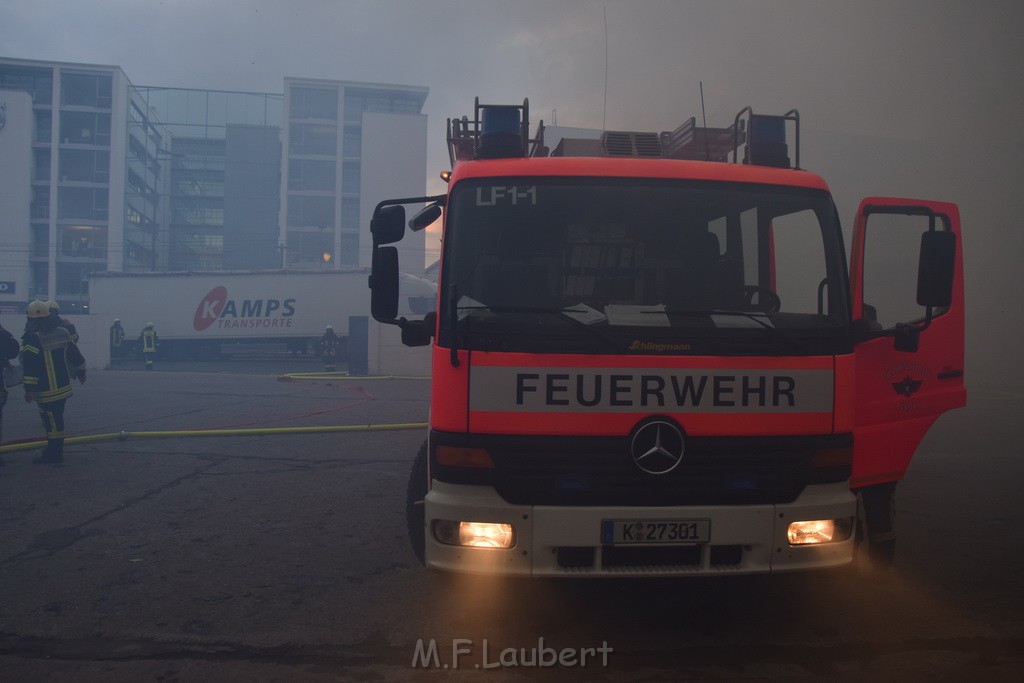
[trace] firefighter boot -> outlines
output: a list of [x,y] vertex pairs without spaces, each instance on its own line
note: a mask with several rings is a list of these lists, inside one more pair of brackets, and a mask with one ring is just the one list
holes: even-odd
[[40,456],[33,459],[33,464],[59,464],[63,462],[62,452],[64,438],[59,439],[49,439],[46,448],[42,449]]

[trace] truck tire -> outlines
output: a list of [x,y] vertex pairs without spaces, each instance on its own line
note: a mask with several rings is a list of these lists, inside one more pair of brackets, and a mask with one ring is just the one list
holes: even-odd
[[406,516],[408,536],[414,553],[421,564],[425,564],[425,520],[424,499],[428,491],[427,472],[427,443],[424,442],[413,462],[407,487],[406,506]]

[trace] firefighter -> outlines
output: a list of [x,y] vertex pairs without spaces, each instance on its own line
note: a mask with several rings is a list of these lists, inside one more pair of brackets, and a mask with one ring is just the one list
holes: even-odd
[[26,328],[22,340],[20,355],[24,371],[23,381],[26,403],[36,401],[47,437],[47,445],[40,456],[32,460],[36,464],[62,463],[63,459],[64,431],[64,411],[67,400],[72,394],[72,376],[76,377],[82,385],[86,380],[86,366],[84,358],[68,332],[50,313],[47,302],[34,301],[28,305]]
[[[5,369],[10,365],[9,361],[19,355],[20,348],[18,342],[10,331],[7,330],[0,325],[0,359]],[[6,377],[0,380],[0,443],[2,443],[3,425],[3,409],[8,397],[6,382]],[[0,467],[5,463],[0,457]]]
[[158,338],[153,322],[147,322],[144,327],[139,337],[140,347],[145,359],[145,370],[152,370],[158,344]]
[[45,302],[48,308],[49,315],[57,321],[57,324],[67,330],[73,343],[77,344],[79,340],[79,336],[75,325],[65,318],[61,318],[59,314],[59,306],[56,300],[51,299]]
[[110,329],[110,354],[111,358],[121,358],[126,335],[120,319],[115,319]]
[[333,326],[327,325],[325,332],[318,342],[318,349],[323,360],[326,372],[334,372],[336,367],[336,358],[340,345],[340,338],[334,333]]

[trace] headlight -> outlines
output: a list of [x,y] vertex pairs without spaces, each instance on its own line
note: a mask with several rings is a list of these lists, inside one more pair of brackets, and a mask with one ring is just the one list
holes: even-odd
[[843,541],[848,538],[852,529],[852,519],[830,519],[828,520],[817,520],[801,521],[790,523],[787,532],[788,541],[790,545],[805,545],[829,543]]
[[443,544],[470,547],[507,549],[515,546],[515,534],[512,524],[440,520],[434,520],[433,525],[433,534],[436,540]]

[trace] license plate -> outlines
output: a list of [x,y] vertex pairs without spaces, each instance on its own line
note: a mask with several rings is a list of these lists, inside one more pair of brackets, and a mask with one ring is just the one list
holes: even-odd
[[632,520],[602,520],[602,544],[684,544],[705,543],[710,540],[710,519],[669,519],[645,520],[630,519]]

